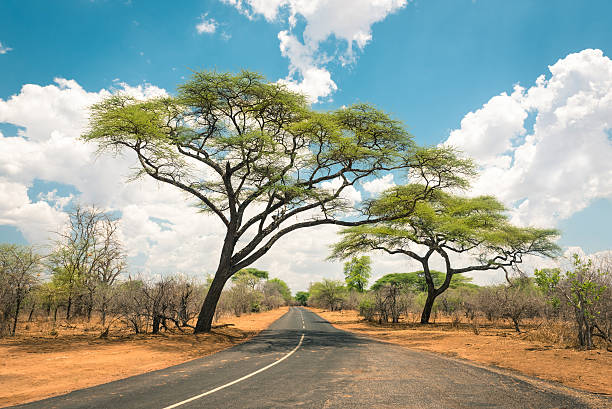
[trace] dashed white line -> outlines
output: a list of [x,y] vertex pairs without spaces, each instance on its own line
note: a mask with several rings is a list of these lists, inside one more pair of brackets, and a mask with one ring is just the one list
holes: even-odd
[[240,382],[260,373],[276,365],[288,358],[298,350],[302,344],[305,334],[301,334],[301,337],[297,345],[294,349],[284,356],[278,360],[260,369],[242,377],[233,381],[213,389],[201,394],[197,395],[185,400],[163,408],[164,409],[170,409],[175,408],[198,399],[216,392],[230,386]]

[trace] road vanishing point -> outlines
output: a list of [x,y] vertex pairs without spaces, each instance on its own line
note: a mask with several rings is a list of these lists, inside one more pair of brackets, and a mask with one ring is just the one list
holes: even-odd
[[355,335],[335,328],[312,311],[293,306],[287,313],[251,340],[215,354],[164,369],[72,392],[68,394],[18,406],[22,408],[103,408],[107,409],[139,408],[180,409],[197,408],[441,408],[595,408],[612,407],[612,399],[574,390],[555,384],[426,352],[412,350]]

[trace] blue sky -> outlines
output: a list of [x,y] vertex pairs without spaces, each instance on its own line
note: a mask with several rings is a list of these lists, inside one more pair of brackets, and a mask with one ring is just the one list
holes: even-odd
[[[352,55],[342,35],[353,29],[362,33],[364,26],[351,28],[342,15],[346,10],[340,5],[334,18],[319,14],[295,13],[296,23],[291,27],[288,6],[255,8],[236,1],[70,0],[55,2],[43,0],[1,0],[0,11],[0,103],[22,92],[23,85],[53,86],[55,77],[73,80],[87,92],[147,84],[172,92],[192,70],[211,69],[234,71],[244,68],[261,72],[272,82],[283,78],[299,86],[305,68],[314,67],[329,74],[337,90],[319,92],[316,109],[332,109],[360,101],[372,103],[403,121],[419,143],[433,145],[446,141],[453,130],[460,130],[453,139],[469,153],[479,151],[467,142],[474,140],[462,120],[471,112],[481,111],[484,118],[488,100],[503,93],[512,94],[516,83],[529,90],[541,74],[551,80],[549,67],[561,60],[559,70],[597,71],[565,57],[590,49],[601,50],[601,57],[583,57],[584,64],[607,64],[605,59],[612,55],[612,1],[422,0],[407,2],[389,0],[389,9],[365,26],[372,38],[362,44],[352,43]],[[487,193],[500,195],[508,204],[527,200],[539,209],[516,209],[516,218],[527,224],[541,222],[563,228],[562,246],[580,246],[587,252],[612,249],[612,193],[585,175],[567,181],[596,187],[559,196],[559,189],[533,198],[524,180]],[[66,182],[70,177],[47,180],[44,173],[18,178],[7,172],[0,175],[10,182],[19,179],[27,188],[30,205],[42,199],[39,195],[55,190],[58,197],[78,196],[82,188]],[[4,216],[0,213],[0,241],[32,241],[9,209]],[[19,129],[27,140],[27,120],[4,115],[0,107],[0,129],[5,139],[17,135]],[[290,49],[281,53],[280,32],[287,32],[303,45],[310,46],[309,62],[300,61]],[[545,120],[544,105],[530,101],[524,134],[511,136],[515,148],[532,130],[539,112]],[[567,206],[551,211],[551,219],[542,214],[545,203],[568,202]],[[211,22],[215,31],[198,33],[197,24]],[[491,132],[478,143],[485,144],[498,138]],[[491,170],[497,165],[483,156],[484,168]],[[319,41],[308,40],[318,30],[324,39]],[[609,133],[610,124],[601,123],[604,131]],[[477,186],[495,186],[490,180]],[[564,167],[563,155],[555,166]],[[538,153],[551,144],[538,145]],[[514,95],[514,103],[524,97]],[[58,204],[46,199],[52,208]],[[608,79],[597,77],[604,85]],[[354,7],[367,3],[356,1]]]
[[[359,55],[356,63],[348,67],[332,66],[339,89],[333,96],[334,103],[320,105],[324,109],[360,101],[371,102],[402,119],[421,143],[439,143],[467,112],[474,110],[494,94],[510,90],[515,82],[528,85],[550,65],[567,54],[589,48],[600,48],[607,55],[612,46],[612,29],[609,23],[612,7],[610,1],[522,1],[422,0],[410,4],[373,26],[373,39]],[[3,0],[0,6],[0,42],[13,49],[0,62],[0,96],[4,98],[17,93],[25,83],[48,84],[57,76],[76,80],[89,91],[112,87],[114,78],[132,84],[148,82],[172,91],[191,70],[212,69],[236,71],[244,68],[261,72],[273,81],[287,75],[287,60],[279,54],[277,32],[285,25],[281,22],[268,23],[261,16],[251,22],[230,6],[218,1],[181,1],[180,6],[164,1],[87,0],[54,2],[44,1]],[[223,25],[212,35],[199,35],[194,28],[203,12],[208,14]],[[229,40],[222,40],[221,31],[232,36]]]

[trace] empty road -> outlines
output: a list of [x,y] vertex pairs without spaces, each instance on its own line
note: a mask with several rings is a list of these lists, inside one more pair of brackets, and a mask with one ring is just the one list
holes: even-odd
[[69,394],[20,406],[24,408],[256,408],[456,408],[598,408],[610,406],[610,400],[577,393],[542,382],[529,382],[525,379],[424,352],[414,351],[364,338],[333,328],[329,323],[310,311],[300,308],[291,308],[289,312],[256,337],[247,342],[216,354],[165,369],[73,392]]

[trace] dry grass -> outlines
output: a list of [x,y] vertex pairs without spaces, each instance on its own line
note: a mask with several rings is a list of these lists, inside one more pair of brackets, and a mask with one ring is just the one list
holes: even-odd
[[0,406],[14,405],[53,396],[142,373],[160,369],[222,350],[249,339],[288,311],[288,306],[279,309],[256,314],[222,318],[217,324],[234,324],[223,328],[218,328],[207,334],[182,333],[175,331],[156,335],[148,334],[134,335],[120,325],[116,325],[105,340],[100,338],[101,326],[84,322],[60,323],[54,326],[51,322],[22,324],[18,336],[0,339],[0,385]]
[[573,344],[570,334],[571,328],[562,323],[551,323],[547,325],[534,322],[525,324],[526,333],[518,334],[506,323],[490,323],[483,320],[469,321],[449,318],[438,319],[436,323],[425,326],[414,323],[412,316],[398,324],[384,324],[380,325],[363,321],[356,311],[330,312],[318,309],[311,309],[332,323],[335,327],[413,349],[419,349],[465,359],[484,364],[515,370],[528,375],[559,382],[571,387],[597,393],[612,395],[612,354],[604,349],[584,351],[569,348],[567,344]]

